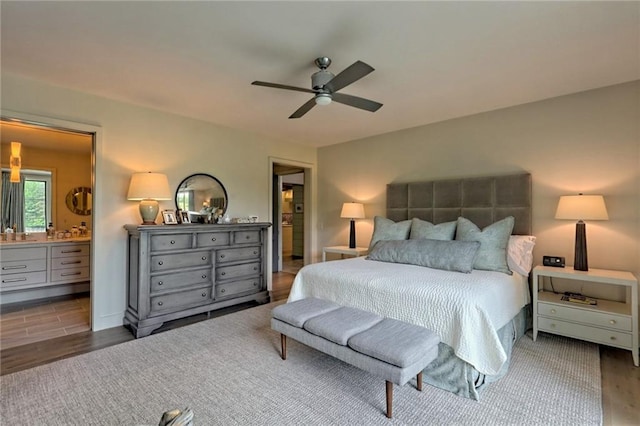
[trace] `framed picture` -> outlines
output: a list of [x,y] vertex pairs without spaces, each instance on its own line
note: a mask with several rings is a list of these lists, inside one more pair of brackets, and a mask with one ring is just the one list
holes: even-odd
[[181,223],[186,224],[190,223],[190,221],[189,212],[185,210],[181,210],[179,211],[181,222]]
[[303,213],[303,205],[302,203],[299,203],[295,204],[295,213]]
[[178,222],[176,214],[174,210],[164,210],[162,211],[163,223],[167,225],[178,224]]

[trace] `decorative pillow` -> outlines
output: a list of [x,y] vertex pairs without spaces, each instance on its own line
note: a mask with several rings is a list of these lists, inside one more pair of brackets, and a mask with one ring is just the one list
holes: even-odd
[[410,239],[423,239],[446,240],[453,240],[455,236],[456,225],[456,221],[442,223],[435,225],[430,222],[416,218],[412,219],[410,234]]
[[533,249],[535,245],[536,237],[527,235],[510,235],[507,251],[507,261],[509,269],[527,277],[531,270],[533,261]]
[[401,241],[395,240],[379,241],[370,252],[366,259],[386,262],[408,264],[438,269],[468,273],[472,271],[475,258],[480,246],[480,242],[472,241],[467,242],[461,241],[448,241],[428,239],[416,239]]
[[369,247],[369,251],[374,247],[375,243],[381,240],[406,240],[409,236],[411,225],[411,221],[409,220],[402,221],[397,223],[389,219],[375,215],[374,220],[374,229],[371,241]]
[[509,216],[488,226],[481,230],[472,222],[465,218],[459,217],[457,221],[456,240],[465,241],[477,241],[481,244],[474,263],[474,269],[502,272],[511,275],[512,273],[507,264],[507,256],[506,251],[508,243],[514,224],[514,217]]

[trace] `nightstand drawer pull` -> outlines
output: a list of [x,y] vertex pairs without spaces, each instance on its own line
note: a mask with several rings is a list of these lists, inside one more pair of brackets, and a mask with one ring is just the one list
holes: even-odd
[[163,281],[159,281],[158,284],[159,285],[161,285],[159,286],[163,285]]
[[610,340],[612,341],[616,341],[617,340],[616,336],[610,336]]
[[203,279],[207,278],[207,276],[208,275],[204,274],[201,276]]
[[612,320],[609,321],[610,324],[614,325],[618,322],[617,321],[612,319]]
[[206,261],[207,257],[205,256],[203,256],[202,259],[204,261]]
[[214,238],[213,236],[211,239],[212,242],[215,242],[216,240],[215,236]]
[[163,265],[163,261],[159,261],[158,264],[159,265]]
[[171,240],[170,243],[171,244],[173,244],[171,245],[175,244],[175,240]]
[[555,309],[551,309],[551,311],[549,311],[553,314],[556,314],[556,310]]
[[158,303],[158,306],[162,306],[163,304],[162,300],[161,302],[160,300]]
[[207,295],[207,293],[202,293],[202,297],[206,297]]

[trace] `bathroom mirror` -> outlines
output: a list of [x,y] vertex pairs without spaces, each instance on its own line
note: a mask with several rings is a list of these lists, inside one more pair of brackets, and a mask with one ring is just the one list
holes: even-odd
[[92,205],[92,199],[91,188],[85,187],[74,187],[67,193],[65,201],[67,206],[69,210],[76,214],[81,215],[91,215]]
[[226,190],[220,181],[216,178],[207,174],[199,173],[188,176],[180,183],[177,189],[175,197],[175,202],[177,210],[187,211],[194,214],[204,215],[215,214],[217,209],[221,209],[223,214],[227,211],[228,199]]

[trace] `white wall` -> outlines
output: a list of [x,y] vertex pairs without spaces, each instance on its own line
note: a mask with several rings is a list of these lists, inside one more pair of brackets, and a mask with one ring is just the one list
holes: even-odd
[[362,201],[368,218],[357,222],[357,245],[367,246],[371,236],[373,215],[385,215],[385,190],[388,183],[527,172],[533,175],[533,232],[538,238],[534,259],[539,264],[543,254],[566,256],[567,263],[573,263],[575,222],[555,220],[554,216],[559,196],[579,193],[604,194],[610,218],[607,222],[588,222],[587,227],[589,267],[629,270],[638,276],[640,272],[640,81],[629,83],[475,115],[322,148],[318,152],[318,224],[320,231],[319,246],[343,244],[348,240],[348,221],[339,218],[340,208],[344,201]]
[[[150,171],[166,173],[173,191],[184,177],[194,173],[208,173],[218,178],[226,187],[229,198],[229,215],[233,217],[254,214],[266,219],[270,217],[269,194],[271,182],[269,157],[283,158],[312,164],[316,163],[316,149],[302,145],[287,143],[255,134],[245,133],[203,122],[44,84],[13,75],[2,73],[2,113],[12,112],[82,123],[99,127],[101,137],[96,152],[96,182],[94,198],[94,277],[93,308],[94,330],[121,325],[125,306],[126,238],[123,224],[139,222],[138,203],[127,201],[126,196],[131,172]],[[161,208],[175,208],[173,201],[160,202]]]

